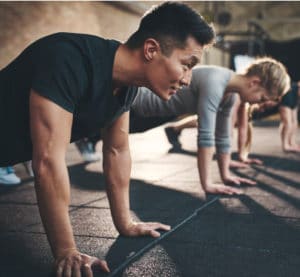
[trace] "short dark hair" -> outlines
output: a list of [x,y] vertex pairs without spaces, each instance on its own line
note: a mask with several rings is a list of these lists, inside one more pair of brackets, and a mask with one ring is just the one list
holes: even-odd
[[193,37],[200,45],[204,46],[213,43],[215,36],[215,32],[213,26],[207,23],[202,16],[193,9],[185,4],[177,2],[164,2],[164,3],[153,7],[148,11],[145,14],[141,20],[138,30],[133,34],[131,35],[126,44],[129,48],[134,49],[141,47],[146,39],[151,37],[155,39],[159,42],[164,55],[169,55],[174,48],[185,48],[188,37]]

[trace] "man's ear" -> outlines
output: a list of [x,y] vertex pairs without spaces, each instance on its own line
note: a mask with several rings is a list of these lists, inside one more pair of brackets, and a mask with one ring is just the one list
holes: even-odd
[[144,45],[144,56],[147,61],[151,61],[160,50],[160,45],[158,41],[152,38],[149,38],[145,40]]

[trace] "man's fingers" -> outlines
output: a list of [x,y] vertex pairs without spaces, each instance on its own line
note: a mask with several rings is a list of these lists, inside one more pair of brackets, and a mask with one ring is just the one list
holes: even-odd
[[147,222],[149,223],[145,223],[146,227],[146,229],[156,230],[160,230],[169,231],[171,229],[170,225],[163,224],[158,222]]
[[158,225],[154,228],[156,229],[160,229],[165,231],[169,231],[171,228],[171,226],[169,225],[164,224],[160,223],[154,223]]
[[56,272],[56,277],[62,277],[63,272],[64,268],[65,261],[64,260],[60,262],[59,261]]
[[149,230],[148,234],[153,237],[155,238],[160,237],[160,233],[157,231],[153,230]]
[[62,260],[61,261],[56,263],[56,277],[93,277],[92,266],[96,266],[100,268],[100,270],[101,270],[108,273],[110,271],[106,262],[98,259],[99,258],[89,256],[85,254],[79,253],[79,256],[77,253],[76,256],[72,255],[68,257],[66,257]]
[[81,277],[81,274],[80,263],[76,262],[75,264],[74,262],[73,269],[72,277],[74,276],[75,277]]
[[161,230],[168,231],[172,228],[168,225],[167,225],[157,222],[149,222],[147,223],[140,223],[138,227],[139,227],[139,234],[142,235],[148,235],[154,237],[159,237],[160,235],[161,234],[157,231],[155,230]]
[[99,259],[95,259],[97,260],[93,261],[92,265],[93,267],[97,266],[98,267],[103,271],[109,273],[110,271],[109,266],[108,268],[107,262]]
[[64,273],[63,276],[66,277],[71,277],[72,273],[72,269],[71,265],[67,262],[68,263],[65,263]]
[[93,275],[90,264],[86,263],[82,265],[81,269],[84,277],[92,277]]

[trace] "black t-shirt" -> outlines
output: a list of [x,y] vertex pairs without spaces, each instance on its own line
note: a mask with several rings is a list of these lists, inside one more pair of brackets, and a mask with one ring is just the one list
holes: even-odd
[[106,40],[92,35],[65,33],[58,33],[40,39],[29,46],[11,63],[0,72],[0,125],[2,129],[0,139],[0,165],[11,165],[23,161],[31,159],[32,147],[30,136],[29,115],[29,93],[31,88],[73,114],[73,120],[71,141],[73,141],[99,133],[101,128],[109,125],[124,112],[129,110],[137,91],[137,87],[129,87],[119,96],[114,96],[112,90],[112,70],[115,53],[120,43],[113,40]]

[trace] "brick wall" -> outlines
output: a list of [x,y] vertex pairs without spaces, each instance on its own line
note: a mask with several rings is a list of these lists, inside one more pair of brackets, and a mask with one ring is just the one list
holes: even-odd
[[[113,38],[122,41],[126,40],[130,34],[137,29],[142,13],[152,5],[159,3],[154,1],[140,2],[78,2],[69,1],[65,2],[0,2],[0,69],[6,65],[14,58],[30,43],[41,37],[52,33],[64,31],[67,32],[79,32],[93,34],[108,38]],[[216,64],[226,66],[229,64],[228,54],[222,53],[218,50],[213,48],[203,55],[202,63],[207,64]]]
[[123,41],[137,28],[141,15],[129,11],[115,4],[104,2],[10,2],[0,2],[0,68],[6,65],[24,49],[29,44],[33,41],[41,37],[51,33],[64,31],[69,32],[80,32],[93,34],[108,38],[112,38]]

